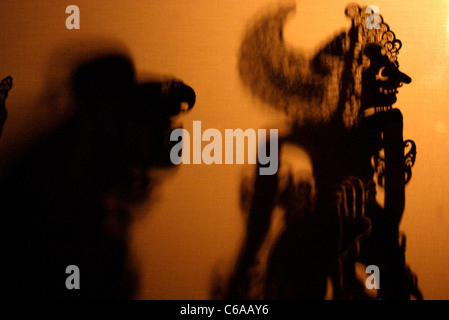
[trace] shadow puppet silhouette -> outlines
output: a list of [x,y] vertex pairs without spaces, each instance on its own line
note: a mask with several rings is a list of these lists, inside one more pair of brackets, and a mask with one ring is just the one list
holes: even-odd
[[[224,297],[230,299],[324,299],[331,281],[333,299],[371,299],[363,284],[356,276],[356,262],[380,267],[381,284],[377,299],[399,299],[422,298],[415,276],[405,263],[405,241],[400,240],[399,227],[405,204],[405,184],[410,180],[416,152],[413,141],[404,141],[402,136],[403,122],[401,111],[391,107],[396,101],[397,88],[412,81],[410,77],[399,71],[396,59],[401,43],[380,16],[380,29],[368,30],[364,23],[368,17],[365,8],[349,5],[345,14],[353,20],[351,28],[333,38],[310,61],[283,43],[282,31],[286,19],[295,7],[284,7],[260,17],[247,32],[240,51],[240,75],[253,94],[289,115],[291,120],[291,134],[280,140],[280,167],[276,176],[256,176],[247,200],[249,204],[245,238],[235,267],[225,288]],[[306,179],[283,159],[289,145],[305,151],[311,160],[313,178]],[[282,208],[284,224],[275,239],[269,239],[275,208]],[[376,202],[376,184],[386,190],[383,207]],[[404,155],[406,144],[411,146],[410,153]],[[264,247],[268,240],[274,242],[270,248]]]
[[[180,113],[185,107],[192,108],[195,102],[195,92],[188,86],[177,80],[137,83],[133,63],[126,55],[111,53],[98,56],[75,67],[71,79],[75,111],[60,127],[41,139],[20,159],[6,170],[0,180],[0,208],[2,215],[0,251],[3,257],[0,269],[1,296],[5,298],[89,298],[98,299],[132,298],[137,284],[136,275],[128,258],[127,247],[128,229],[131,219],[130,207],[144,199],[151,189],[153,183],[148,174],[148,169],[173,166],[169,157],[171,146],[169,136],[172,129],[172,117]],[[70,290],[66,289],[66,269],[71,264],[80,268],[80,290]]]
[[3,131],[3,127],[7,119],[8,113],[5,105],[8,94],[11,89],[13,85],[13,81],[12,77],[8,76],[0,82],[0,136],[2,135]]

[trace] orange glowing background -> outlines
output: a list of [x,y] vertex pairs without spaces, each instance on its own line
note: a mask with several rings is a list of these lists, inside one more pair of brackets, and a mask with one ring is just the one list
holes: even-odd
[[[13,75],[15,82],[7,102],[9,115],[0,149],[2,162],[14,161],[14,157],[41,133],[55,125],[64,113],[60,106],[64,106],[64,59],[74,52],[86,50],[79,41],[88,40],[99,45],[121,46],[130,52],[139,72],[174,75],[193,87],[197,94],[197,106],[183,119],[185,128],[191,132],[193,120],[201,120],[203,129],[249,128],[282,127],[282,118],[250,95],[241,84],[237,69],[237,53],[246,26],[255,14],[268,5],[276,4],[275,0],[201,0],[129,1],[117,0],[101,1],[76,0],[72,2],[44,0],[36,1],[2,0],[0,6],[0,77]],[[397,105],[404,115],[404,139],[414,139],[419,149],[412,179],[406,190],[406,209],[401,227],[407,236],[407,262],[417,274],[425,299],[449,299],[449,36],[449,0],[420,0],[377,0],[363,5],[375,4],[403,44],[399,57],[400,69],[412,77],[412,83],[400,89]],[[153,195],[154,202],[143,204],[133,228],[131,247],[142,278],[142,284],[138,299],[207,299],[214,271],[226,272],[237,253],[243,232],[243,219],[239,206],[239,184],[244,165],[184,165],[174,174],[169,174]],[[344,10],[349,1],[321,0],[317,1],[298,1],[296,14],[287,24],[285,34],[288,43],[311,53],[335,33],[349,27],[350,22],[344,15]],[[80,7],[81,14],[81,30],[65,29],[65,8],[72,3]],[[61,52],[61,46],[72,49]]]

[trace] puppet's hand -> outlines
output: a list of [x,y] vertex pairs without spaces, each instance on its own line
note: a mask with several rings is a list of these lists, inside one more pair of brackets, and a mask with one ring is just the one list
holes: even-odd
[[0,100],[5,99],[8,92],[12,87],[12,81],[13,81],[12,77],[9,76],[7,77],[1,81],[0,86]]
[[362,238],[368,235],[371,229],[371,222],[369,218],[365,217],[365,204],[367,196],[371,193],[366,190],[369,186],[365,187],[363,183],[359,178],[349,177],[339,185],[339,187],[336,193],[336,208],[340,223],[339,232],[339,251],[342,253],[351,248]]

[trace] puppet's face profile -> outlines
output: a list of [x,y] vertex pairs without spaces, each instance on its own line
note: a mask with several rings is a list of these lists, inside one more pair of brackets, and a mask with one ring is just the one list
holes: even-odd
[[122,160],[148,167],[173,167],[170,158],[170,151],[173,144],[170,140],[170,134],[174,125],[172,119],[183,112],[189,110],[194,106],[196,97],[193,89],[177,79],[140,82],[136,80],[134,65],[129,57],[120,53],[112,53],[97,57],[82,64],[75,69],[73,76],[73,87],[74,97],[77,104],[77,119],[81,119],[83,127],[92,126],[92,138],[98,141],[99,148],[103,155],[109,157],[113,154]]
[[372,107],[391,107],[397,100],[396,94],[398,93],[398,88],[405,84],[411,83],[411,78],[399,70],[397,63],[392,62],[386,55],[382,54],[381,47],[377,45],[366,46],[364,53],[369,60],[369,67],[362,72],[362,109],[366,109]]

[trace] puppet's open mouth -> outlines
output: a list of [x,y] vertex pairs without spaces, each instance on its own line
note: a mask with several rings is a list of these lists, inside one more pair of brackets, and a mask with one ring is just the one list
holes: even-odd
[[374,115],[374,114],[388,111],[392,109],[392,106],[397,100],[396,94],[398,93],[398,89],[400,86],[391,88],[378,87],[377,93],[373,96],[370,102],[371,106],[363,111],[363,116],[368,117]]
[[162,83],[161,90],[163,97],[163,102],[166,114],[167,112],[169,116],[175,116],[181,113],[184,113],[192,109],[195,104],[196,100],[196,95],[194,90],[189,86],[178,80],[172,80]]
[[379,93],[385,95],[389,95],[393,94],[394,95],[398,93],[398,92],[397,88],[390,89],[386,88],[379,87]]

